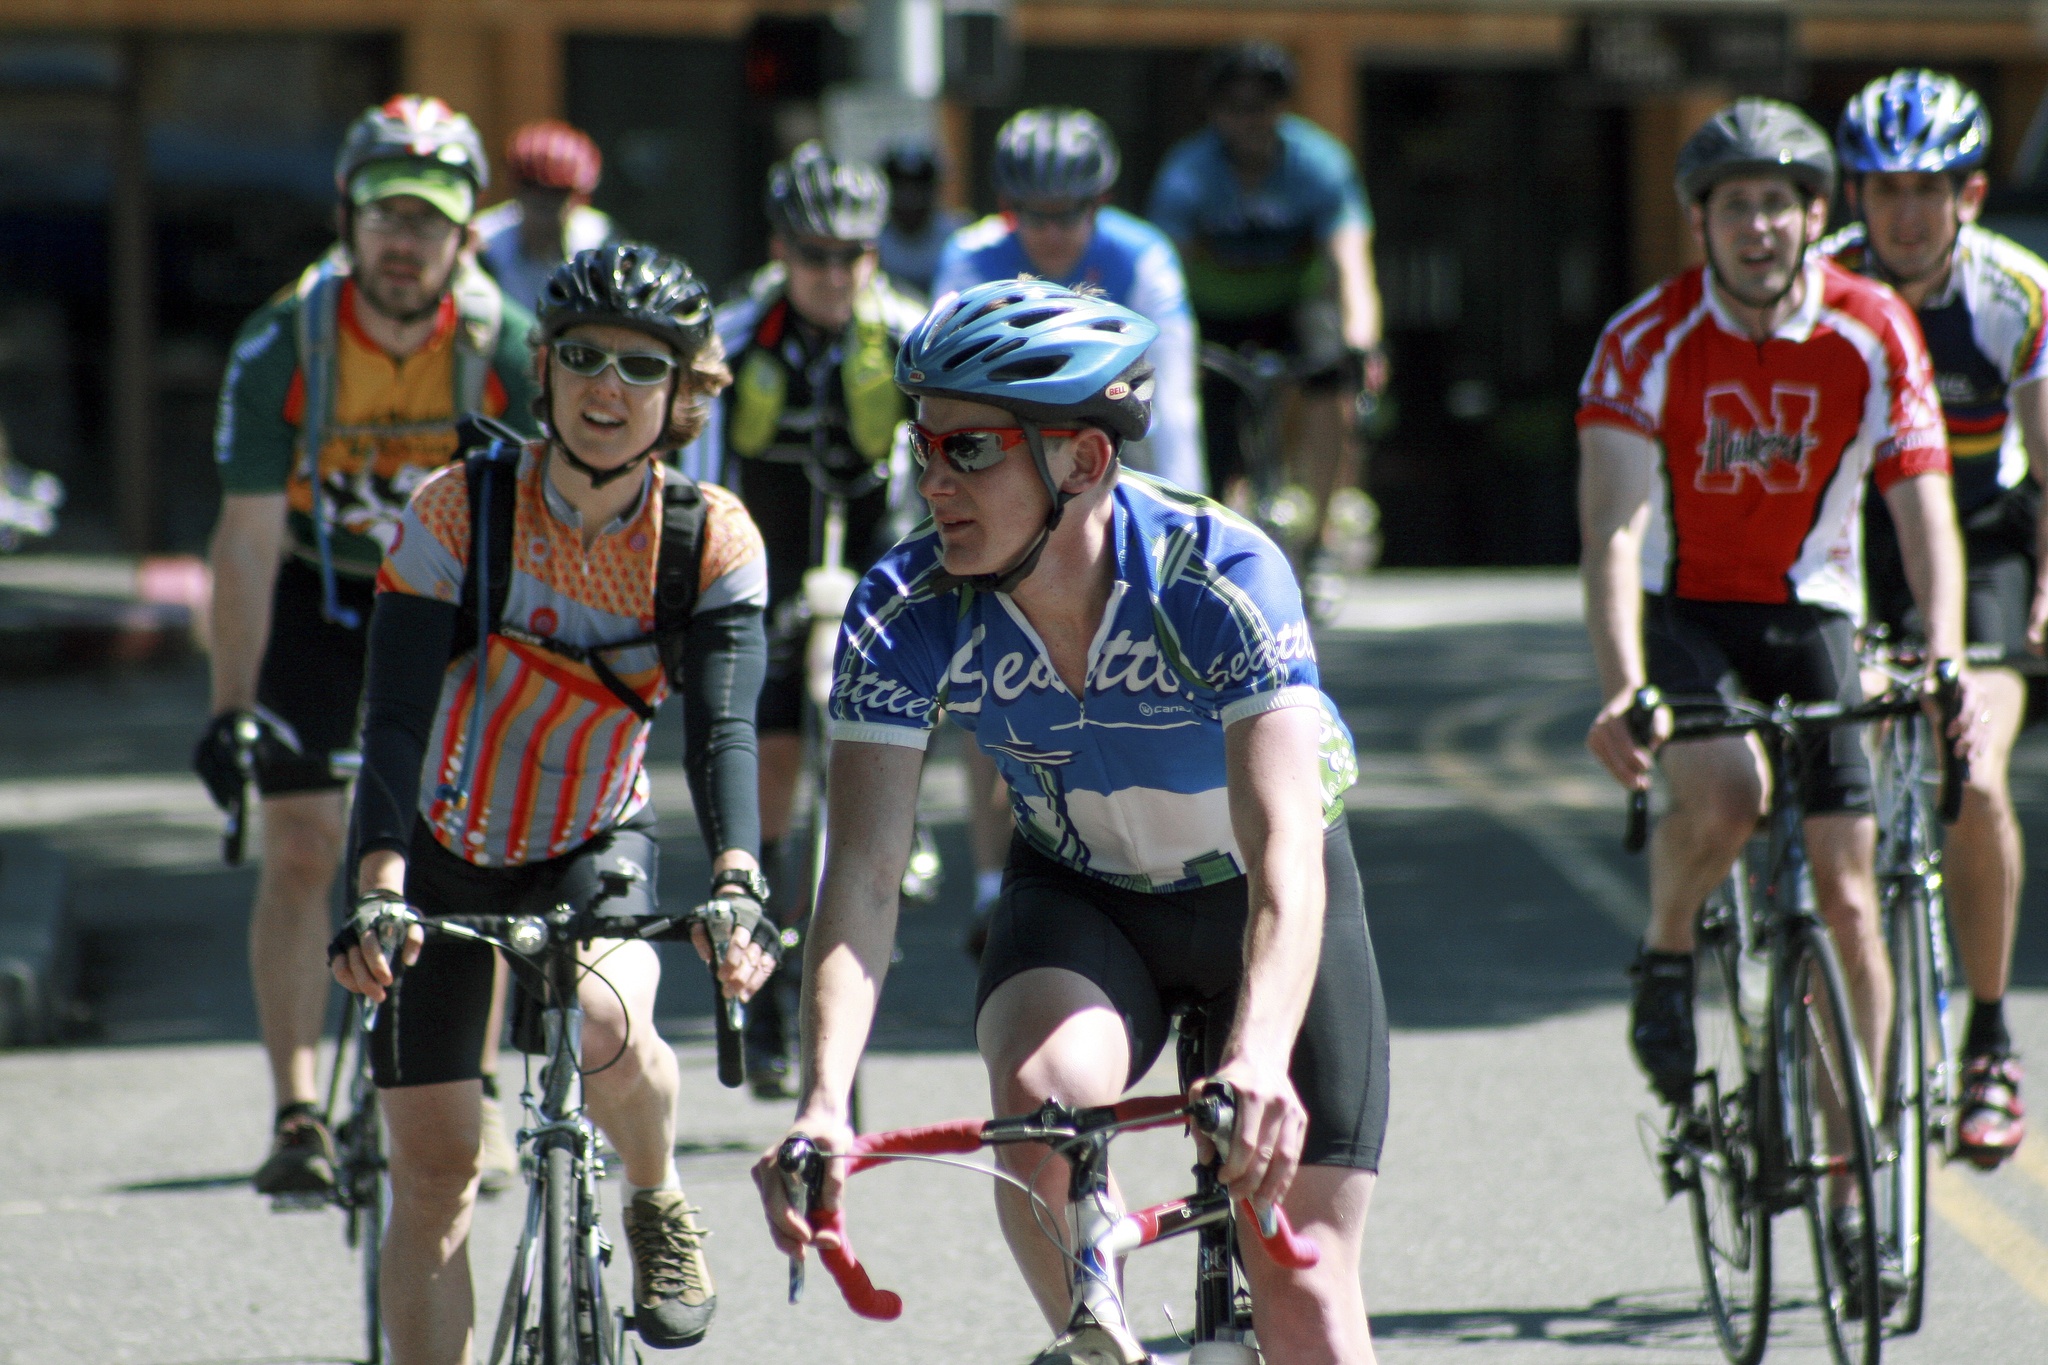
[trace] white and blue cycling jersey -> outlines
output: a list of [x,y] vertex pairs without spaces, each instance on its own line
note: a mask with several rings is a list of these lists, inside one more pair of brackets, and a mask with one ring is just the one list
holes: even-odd
[[[1071,288],[1088,285],[1159,326],[1159,335],[1147,352],[1155,370],[1155,399],[1145,450],[1133,462],[1197,493],[1206,490],[1206,464],[1203,456],[1196,389],[1195,328],[1179,254],[1170,240],[1150,223],[1110,205],[1098,210],[1090,243],[1072,272],[1052,282]],[[1031,263],[1009,218],[998,213],[957,230],[945,246],[932,281],[933,297],[1028,273],[1049,279]]]
[[1168,892],[1226,881],[1244,872],[1229,813],[1224,727],[1281,707],[1315,707],[1322,715],[1320,762],[1326,821],[1337,819],[1358,767],[1350,733],[1323,691],[1298,588],[1285,555],[1252,525],[1219,505],[1150,476],[1125,471],[1112,494],[1115,577],[1105,614],[1090,647],[1082,698],[1071,695],[1033,628],[1009,596],[961,587],[942,570],[937,533],[928,524],[888,552],[862,580],[843,619],[831,706],[833,739],[923,748],[940,713],[972,734],[1009,782],[1018,832],[1031,846],[1068,867],[1130,890]]

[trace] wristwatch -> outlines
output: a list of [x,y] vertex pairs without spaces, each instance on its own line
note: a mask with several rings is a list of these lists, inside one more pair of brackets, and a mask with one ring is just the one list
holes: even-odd
[[710,884],[710,895],[715,898],[719,896],[724,888],[732,887],[764,907],[769,903],[770,890],[767,882],[760,872],[753,869],[731,868],[713,874]]

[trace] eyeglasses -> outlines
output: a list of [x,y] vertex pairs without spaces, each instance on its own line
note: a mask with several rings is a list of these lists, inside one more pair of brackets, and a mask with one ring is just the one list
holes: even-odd
[[561,339],[553,343],[553,354],[557,362],[570,373],[589,378],[600,377],[608,366],[615,368],[621,380],[629,385],[648,386],[663,382],[675,371],[678,362],[669,355],[651,352],[611,352],[587,342],[573,339]]
[[1071,228],[1079,225],[1094,211],[1095,205],[1088,201],[1082,201],[1068,207],[1056,209],[1046,208],[1020,207],[1014,210],[1015,216],[1022,225],[1038,228]]
[[357,210],[357,219],[360,225],[381,236],[408,238],[426,244],[437,244],[447,241],[458,229],[458,225],[443,214],[432,210],[421,212],[400,212],[379,201]]
[[854,244],[837,247],[825,247],[801,241],[789,241],[787,244],[791,253],[797,261],[811,268],[824,269],[835,266],[851,271],[870,250],[866,244]]
[[[1024,428],[969,428],[938,434],[913,421],[908,426],[912,454],[921,469],[928,465],[934,454],[942,456],[949,467],[962,475],[982,472],[1001,462],[1011,450],[1027,441]],[[1078,429],[1058,429],[1040,428],[1041,437],[1072,437],[1080,434]]]

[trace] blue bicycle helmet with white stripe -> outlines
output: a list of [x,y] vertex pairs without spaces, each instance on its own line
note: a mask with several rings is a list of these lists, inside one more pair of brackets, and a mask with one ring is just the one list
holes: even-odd
[[1988,117],[1977,94],[1952,76],[1923,69],[1902,68],[1865,86],[1845,107],[1836,132],[1837,151],[1845,174],[1912,172],[1966,172],[1984,163],[1991,135]]
[[912,397],[942,397],[994,406],[1015,414],[1024,428],[1032,458],[1052,500],[1044,533],[1020,561],[1004,574],[987,576],[987,585],[1006,592],[1029,573],[1070,497],[1051,476],[1039,427],[1084,424],[1101,428],[1116,441],[1141,438],[1149,427],[1154,373],[1144,354],[1159,332],[1153,322],[1103,297],[1030,278],[988,282],[941,298],[905,339],[898,352],[894,379]]

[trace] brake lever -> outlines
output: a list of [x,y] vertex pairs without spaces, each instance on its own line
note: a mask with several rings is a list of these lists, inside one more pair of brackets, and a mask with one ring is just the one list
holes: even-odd
[[[1648,747],[1655,737],[1655,713],[1662,704],[1661,691],[1653,686],[1646,686],[1637,690],[1624,717],[1632,739],[1639,745]],[[1630,792],[1624,840],[1625,851],[1632,853],[1640,852],[1647,842],[1649,795],[1647,789],[1637,788]]]
[[[796,1215],[808,1225],[810,1208],[822,1185],[823,1162],[815,1146],[808,1138],[793,1135],[783,1143],[777,1154],[777,1167],[784,1182],[786,1197]],[[789,1257],[788,1286],[788,1302],[794,1306],[801,1300],[805,1282],[805,1261],[800,1251]]]

